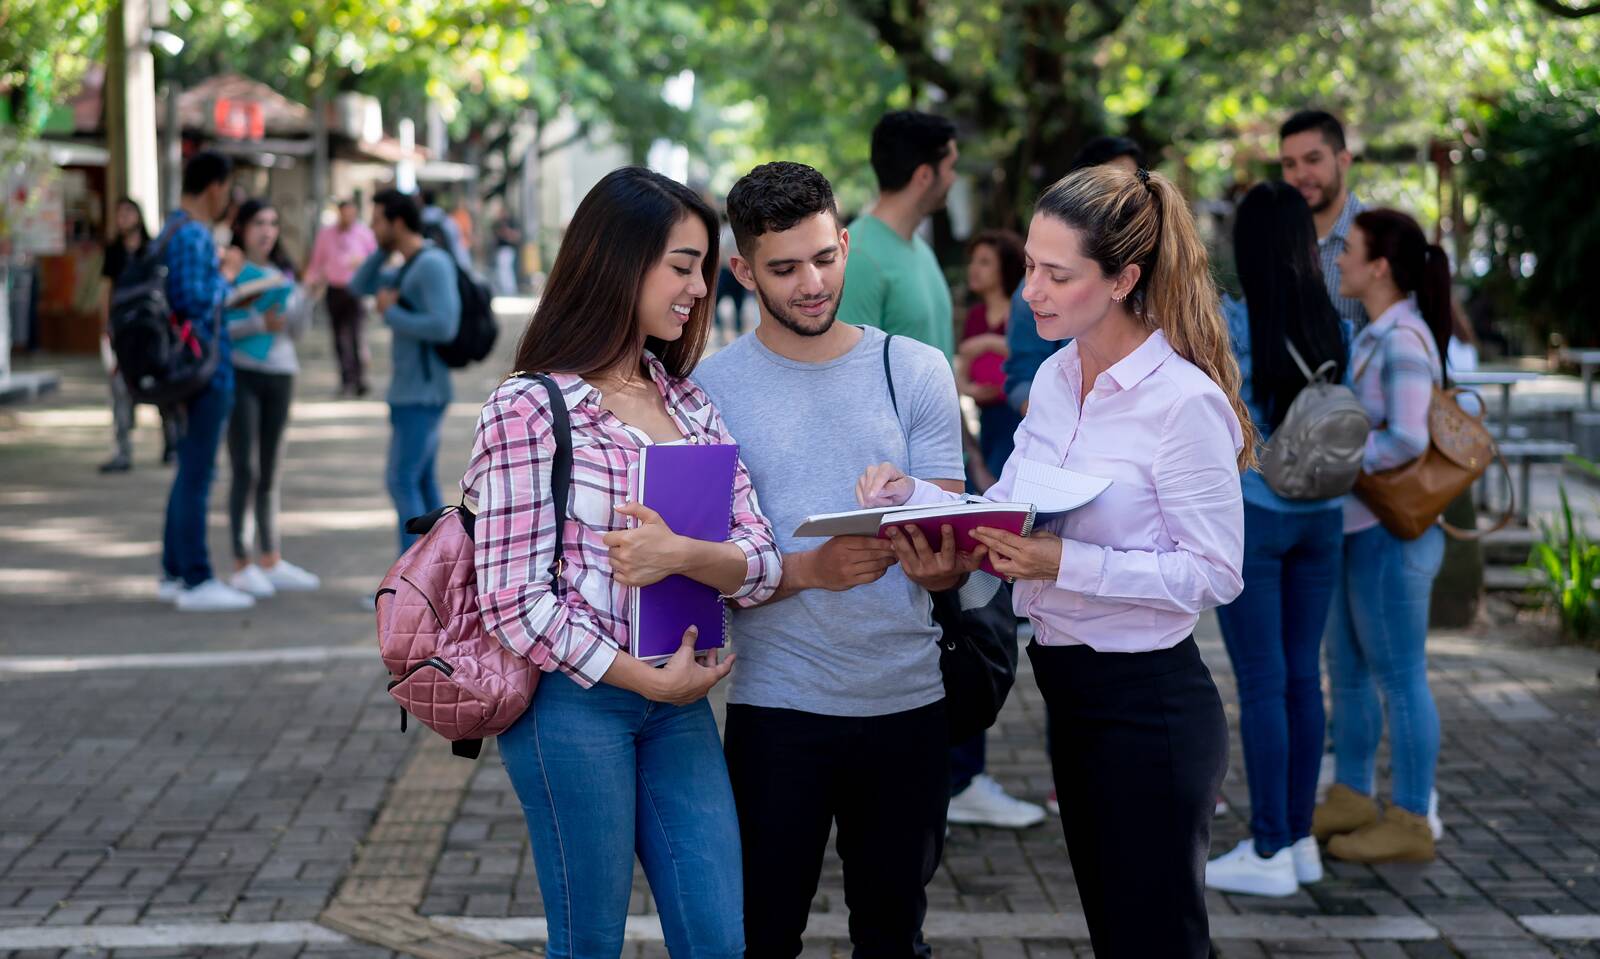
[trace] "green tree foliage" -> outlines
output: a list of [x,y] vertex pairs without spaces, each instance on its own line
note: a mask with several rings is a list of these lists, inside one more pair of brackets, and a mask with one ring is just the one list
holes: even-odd
[[[1471,130],[1477,147],[1467,168],[1470,183],[1483,205],[1492,275],[1511,278],[1513,305],[1536,333],[1560,332],[1569,342],[1600,346],[1591,312],[1600,294],[1600,277],[1594,266],[1600,259],[1600,210],[1592,186],[1594,171],[1600,168],[1600,69],[1592,61],[1560,67],[1548,64],[1534,74],[1531,86],[1479,107]],[[1524,254],[1531,254],[1531,270],[1523,270]]]
[[102,46],[102,27],[109,4],[103,0],[3,0],[0,4],[0,97],[8,98],[7,108],[0,115],[7,115],[25,136],[35,132],[52,104],[70,95]]

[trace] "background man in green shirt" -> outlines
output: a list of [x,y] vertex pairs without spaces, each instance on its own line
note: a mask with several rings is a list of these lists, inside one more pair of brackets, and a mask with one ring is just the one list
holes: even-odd
[[915,231],[924,219],[944,206],[955,177],[955,166],[958,155],[955,124],[941,117],[914,111],[894,111],[883,116],[873,130],[870,159],[881,191],[875,205],[849,225],[851,244],[838,320],[847,323],[878,328],[890,334],[907,336],[942,350],[949,360],[954,354],[953,306],[949,288],[932,249]]

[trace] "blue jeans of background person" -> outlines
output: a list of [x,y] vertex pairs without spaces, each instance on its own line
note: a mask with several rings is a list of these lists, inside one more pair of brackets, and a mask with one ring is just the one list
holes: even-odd
[[176,445],[177,468],[169,495],[164,526],[162,566],[166,578],[181,579],[186,586],[196,586],[212,578],[207,539],[208,502],[219,448],[232,406],[232,389],[212,384],[188,401],[185,412],[186,428]]
[[1333,737],[1338,782],[1368,796],[1374,792],[1376,757],[1386,714],[1389,725],[1394,804],[1419,816],[1427,813],[1441,737],[1438,715],[1428,684],[1425,649],[1432,585],[1443,559],[1444,532],[1436,526],[1414,541],[1402,541],[1380,526],[1345,537],[1344,574],[1335,593],[1328,633],[1328,661],[1333,708]]
[[994,404],[979,407],[979,445],[985,465],[994,477],[999,477],[1014,448],[1014,435],[1022,417],[1003,400]]
[[405,531],[405,524],[409,519],[427,514],[443,505],[435,474],[435,463],[440,440],[440,427],[446,408],[442,406],[412,405],[390,405],[392,432],[386,471],[386,486],[397,511],[399,524],[399,549],[402,554],[418,537]]
[[498,739],[500,754],[524,809],[549,931],[548,956],[605,959],[621,955],[630,901],[635,854],[644,867],[671,956],[710,959],[744,956],[743,901],[740,834],[726,764],[709,702],[703,699],[684,708],[652,702],[632,692],[601,684],[585,690],[563,674],[545,675],[527,712]]
[[1241,709],[1240,728],[1252,812],[1250,826],[1257,853],[1267,857],[1309,835],[1325,732],[1325,719],[1319,664],[1322,640],[1343,554],[1343,511],[1337,507],[1310,512],[1277,511],[1246,503],[1242,594],[1231,604],[1216,610],[1224,640],[1236,677]]
[[950,773],[951,783],[950,794],[952,798],[966,789],[977,776],[984,773],[986,766],[986,743],[987,731],[979,733],[967,741],[954,744],[950,749]]

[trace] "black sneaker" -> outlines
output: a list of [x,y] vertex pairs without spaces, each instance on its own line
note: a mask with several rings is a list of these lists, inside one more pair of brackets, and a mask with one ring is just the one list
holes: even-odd
[[132,467],[130,459],[121,455],[117,455],[110,460],[102,464],[98,468],[98,472],[102,474],[124,473],[130,471]]

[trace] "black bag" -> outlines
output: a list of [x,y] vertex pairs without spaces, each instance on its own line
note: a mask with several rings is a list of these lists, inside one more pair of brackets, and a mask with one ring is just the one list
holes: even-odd
[[[448,342],[430,344],[432,350],[451,368],[462,368],[486,358],[492,351],[497,339],[498,327],[492,309],[492,292],[487,284],[462,267],[445,245],[435,246],[448,257],[455,271],[457,289],[460,302],[460,321],[455,336]],[[424,254],[420,252],[403,266],[396,281],[397,290],[413,263]]]
[[[993,726],[1015,681],[1018,663],[1017,620],[1013,610],[1010,584],[982,570],[970,574],[960,588],[932,593],[934,622],[940,627],[940,667],[946,694],[945,707],[951,745],[962,743]],[[889,359],[891,335],[884,341],[883,362],[891,402],[898,418],[898,406]]]
[[214,313],[210,340],[197,336],[192,321],[174,314],[167,295],[168,270],[164,254],[176,225],[170,222],[159,238],[131,259],[115,281],[109,307],[109,338],[119,372],[134,402],[169,407],[180,403],[207,387],[216,372],[220,356],[221,305]]

